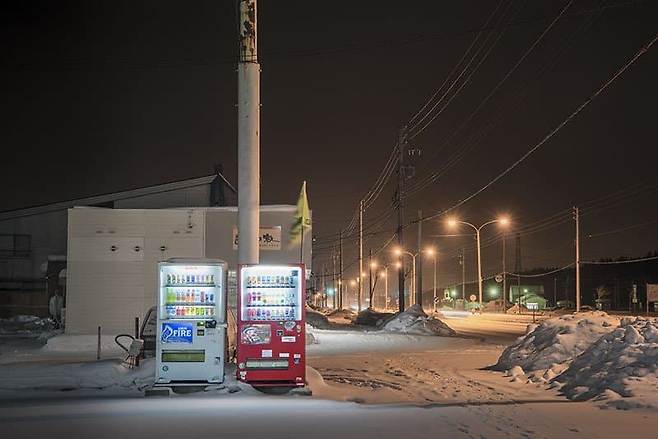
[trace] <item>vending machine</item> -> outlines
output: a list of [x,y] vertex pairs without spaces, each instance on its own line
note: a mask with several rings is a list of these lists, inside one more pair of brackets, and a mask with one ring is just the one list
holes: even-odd
[[305,386],[305,272],[303,263],[297,265],[244,265],[239,267],[238,280],[238,297],[237,378],[254,386]]
[[227,266],[225,262],[219,260],[199,259],[171,259],[158,264],[158,284],[156,362],[155,384],[186,383],[223,383],[226,345],[226,288]]

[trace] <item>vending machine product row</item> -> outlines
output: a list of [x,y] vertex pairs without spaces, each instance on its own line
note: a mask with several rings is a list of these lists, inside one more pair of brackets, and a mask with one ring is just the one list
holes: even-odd
[[224,377],[226,329],[226,287],[227,265],[223,261],[204,259],[172,259],[158,264],[158,288],[156,358],[156,369],[155,384],[161,384],[195,382],[220,383]]
[[304,265],[244,265],[239,267],[238,282],[238,313],[237,378],[254,386],[303,386],[305,382],[305,319],[304,296],[305,292]]

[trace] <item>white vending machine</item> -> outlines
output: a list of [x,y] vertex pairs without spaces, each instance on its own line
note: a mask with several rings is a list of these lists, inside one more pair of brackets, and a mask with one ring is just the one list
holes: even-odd
[[227,265],[224,261],[207,259],[171,259],[158,264],[158,294],[155,384],[186,383],[223,383],[226,346],[226,289]]

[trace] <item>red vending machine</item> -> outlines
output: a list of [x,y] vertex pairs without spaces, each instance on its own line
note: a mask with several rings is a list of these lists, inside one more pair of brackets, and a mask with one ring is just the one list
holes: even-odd
[[303,263],[297,265],[244,265],[239,267],[238,282],[238,313],[237,378],[254,386],[305,386],[305,272]]

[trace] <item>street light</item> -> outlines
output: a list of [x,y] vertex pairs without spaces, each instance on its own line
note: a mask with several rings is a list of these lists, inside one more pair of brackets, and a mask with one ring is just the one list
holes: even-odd
[[453,218],[448,219],[447,223],[449,227],[454,228],[459,224],[466,225],[474,229],[476,233],[477,247],[478,277],[479,306],[480,310],[482,309],[483,295],[483,284],[481,258],[481,248],[480,231],[486,226],[491,224],[498,223],[504,227],[509,225],[510,221],[508,217],[502,217],[486,222],[478,227],[470,223]]
[[411,298],[415,297],[416,292],[415,291],[416,268],[416,261],[415,259],[418,254],[412,254],[411,252],[397,248],[393,250],[396,256],[401,256],[402,254],[409,255],[412,260],[412,270],[411,289],[410,302],[412,301]]

